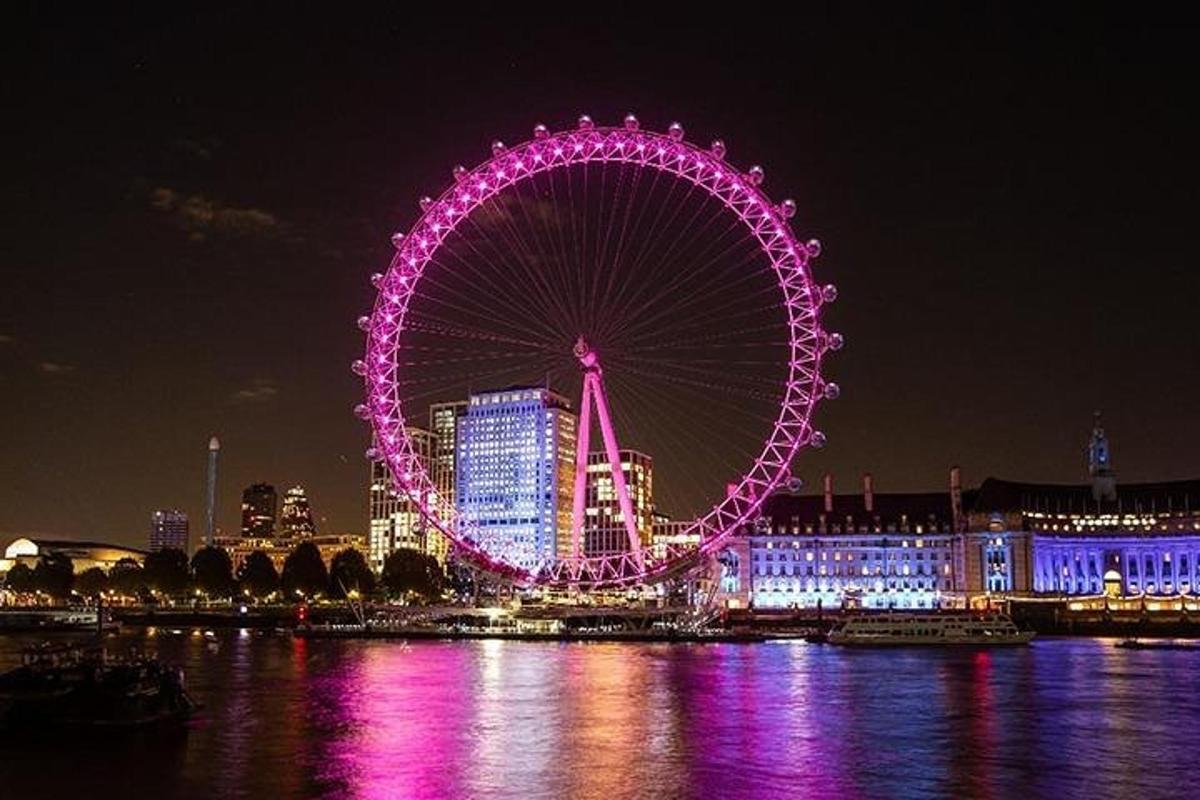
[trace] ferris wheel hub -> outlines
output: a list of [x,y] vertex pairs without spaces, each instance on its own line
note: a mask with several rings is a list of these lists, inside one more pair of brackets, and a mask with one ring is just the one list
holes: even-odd
[[588,370],[594,369],[598,367],[598,357],[588,344],[581,334],[577,339],[573,349],[573,354],[580,362],[583,367]]

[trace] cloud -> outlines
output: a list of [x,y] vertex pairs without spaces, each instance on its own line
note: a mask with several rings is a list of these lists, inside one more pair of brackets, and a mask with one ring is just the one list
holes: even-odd
[[211,236],[273,238],[281,234],[283,227],[279,219],[269,212],[251,207],[238,207],[226,205],[200,194],[184,194],[168,187],[154,187],[148,195],[151,208],[168,216],[174,224],[186,232],[191,240],[201,241]]
[[278,395],[278,389],[270,379],[256,379],[250,385],[235,390],[230,397],[231,401],[236,404],[259,403],[270,401]]
[[186,154],[198,159],[205,160],[211,160],[214,150],[219,144],[219,140],[212,138],[201,139],[179,138],[172,143],[174,148]]
[[74,365],[59,362],[45,361],[41,361],[37,366],[40,372],[47,375],[57,375],[71,372],[75,369]]

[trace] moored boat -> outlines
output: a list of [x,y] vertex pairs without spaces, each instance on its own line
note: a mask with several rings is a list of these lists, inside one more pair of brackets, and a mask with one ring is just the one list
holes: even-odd
[[855,616],[842,622],[828,634],[827,641],[832,644],[852,646],[909,646],[913,645],[964,646],[1025,645],[1033,639],[1034,632],[1019,630],[1007,615],[996,613],[977,614],[967,613],[884,613]]
[[55,647],[42,646],[25,652],[22,666],[0,675],[0,729],[9,733],[42,730],[128,728],[188,718],[199,707],[185,690],[183,670],[163,665],[155,658],[136,655],[121,659],[112,658],[101,648]]
[[1151,641],[1143,641],[1136,638],[1129,638],[1116,643],[1115,647],[1123,649],[1140,650],[1188,650],[1200,652],[1200,643],[1190,642],[1181,642],[1173,640]]

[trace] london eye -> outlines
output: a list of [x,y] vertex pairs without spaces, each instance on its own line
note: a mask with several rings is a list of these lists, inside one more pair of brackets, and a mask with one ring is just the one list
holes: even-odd
[[[652,133],[629,114],[620,126],[604,127],[583,116],[573,128],[555,132],[538,124],[531,139],[511,147],[494,141],[489,158],[473,168],[456,167],[440,196],[420,198],[417,221],[392,237],[394,252],[387,270],[371,278],[378,292],[372,312],[358,321],[366,336],[365,355],[352,366],[365,382],[366,399],[355,411],[372,425],[373,443],[367,458],[385,463],[398,491],[418,506],[424,522],[478,564],[524,585],[600,588],[647,584],[687,572],[755,518],[765,497],[792,479],[791,467],[802,448],[823,446],[826,437],[812,425],[817,402],[837,397],[838,386],[822,378],[822,358],[842,346],[842,336],[822,329],[821,309],[836,298],[836,288],[816,282],[810,270],[821,244],[796,234],[796,202],[768,198],[761,167],[734,167],[719,139],[704,148],[688,141],[680,124]],[[525,499],[552,511],[529,536],[503,535],[487,505],[467,501],[487,496],[484,472],[467,473],[468,444],[458,442],[459,475],[449,484],[437,471],[424,430],[433,405],[468,396],[471,403],[528,399],[571,415],[569,427],[534,429],[544,480]],[[654,480],[630,473],[630,453],[653,454]],[[487,409],[464,404],[465,424],[485,425]],[[649,516],[672,523],[672,536],[655,538]],[[503,453],[485,452],[498,470],[515,470]],[[594,516],[597,485],[609,504],[602,521]]]

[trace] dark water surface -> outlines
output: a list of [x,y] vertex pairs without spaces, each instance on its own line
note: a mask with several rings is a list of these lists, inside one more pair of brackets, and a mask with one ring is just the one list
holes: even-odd
[[[59,743],[8,739],[0,745],[0,798],[406,798],[908,798],[1163,798],[1200,796],[1200,654],[1189,652],[1125,652],[1101,640],[1041,640],[1026,648],[984,651],[899,650],[852,651],[795,643],[742,645],[570,644],[503,642],[310,642],[230,631],[221,635],[218,653],[189,635],[109,638],[110,647],[142,646],[186,667],[190,690],[208,706],[202,718],[176,734],[85,737]],[[0,668],[12,666],[27,639],[0,636]]]

